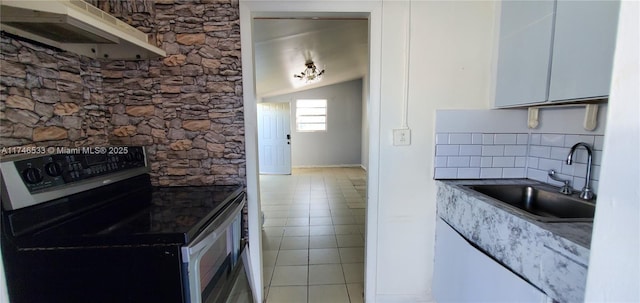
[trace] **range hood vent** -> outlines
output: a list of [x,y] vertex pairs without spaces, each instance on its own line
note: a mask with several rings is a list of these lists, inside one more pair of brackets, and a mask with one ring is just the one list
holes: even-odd
[[94,58],[113,59],[146,59],[166,56],[166,52],[150,43],[146,34],[123,22],[101,10],[81,0],[1,0],[0,15],[0,29],[14,35],[22,37],[61,49]]

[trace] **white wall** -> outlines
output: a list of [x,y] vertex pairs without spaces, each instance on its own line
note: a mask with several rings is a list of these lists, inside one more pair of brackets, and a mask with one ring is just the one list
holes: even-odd
[[[497,3],[492,1],[413,1],[411,23],[411,56],[407,54],[405,35],[409,19],[409,1],[341,1],[321,0],[288,2],[272,1],[241,1],[244,100],[247,107],[245,112],[249,222],[259,222],[259,199],[256,160],[255,110],[250,107],[256,102],[251,54],[250,18],[265,12],[331,12],[350,11],[370,13],[370,55],[369,128],[368,198],[365,279],[366,302],[431,302],[436,211],[436,186],[432,176],[435,110],[443,108],[489,108],[490,102],[496,9]],[[411,146],[392,146],[392,130],[401,126],[403,102],[408,86],[408,124],[412,131]],[[251,250],[255,269],[260,266],[260,230],[250,226],[250,237],[255,245]],[[404,68],[410,58],[409,83]]]
[[405,1],[384,1],[383,8],[381,111],[380,124],[379,222],[378,226],[376,302],[426,302],[432,300],[431,291],[435,238],[436,206],[436,186],[432,176],[435,124],[434,119],[436,109],[449,108],[489,108],[490,100],[491,65],[494,36],[495,3],[487,1],[412,1],[411,6],[411,46],[408,103],[408,124],[411,130],[411,146],[392,146],[392,129],[401,127],[405,76],[403,68],[407,58],[404,35],[409,17],[409,3]]
[[[274,97],[263,98],[262,102],[291,102],[291,132],[292,166],[297,167],[361,165],[362,127],[362,106],[363,102],[362,93],[362,78],[346,82]],[[327,99],[327,132],[298,132],[295,127],[296,99]]]
[[598,201],[594,222],[585,302],[640,302],[640,240],[638,236],[640,229],[640,90],[640,80],[640,49],[639,45],[640,29],[640,3],[636,1],[621,1],[618,34],[614,63],[609,108],[609,119],[605,136],[605,146]]

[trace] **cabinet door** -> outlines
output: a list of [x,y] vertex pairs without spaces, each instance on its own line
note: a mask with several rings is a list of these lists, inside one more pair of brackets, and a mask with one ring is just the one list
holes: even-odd
[[550,301],[546,295],[471,245],[442,219],[438,219],[436,226],[436,240],[435,265],[433,283],[433,292],[436,302],[517,302],[542,303]]
[[555,30],[549,98],[550,101],[596,97],[609,95],[613,58],[615,43],[619,5],[619,1],[590,1],[558,0],[557,5]]
[[499,46],[497,75],[496,98],[495,107],[506,107],[525,104],[545,102],[547,98],[548,79],[552,37],[554,9],[554,1],[550,0],[541,1],[502,1],[501,12]]

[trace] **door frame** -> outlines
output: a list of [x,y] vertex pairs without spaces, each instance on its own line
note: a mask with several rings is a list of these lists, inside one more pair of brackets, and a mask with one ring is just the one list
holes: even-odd
[[367,200],[365,254],[365,301],[374,302],[376,293],[378,256],[377,255],[379,192],[380,116],[381,97],[382,1],[250,1],[240,0],[240,20],[245,133],[245,145],[250,255],[254,295],[257,302],[263,302],[264,296],[263,291],[264,287],[262,269],[261,211],[260,198],[257,125],[257,99],[255,86],[254,49],[252,34],[252,20],[256,17],[334,17],[343,14],[356,15],[369,19],[369,74],[365,79],[366,91],[368,92],[369,154],[367,173]]

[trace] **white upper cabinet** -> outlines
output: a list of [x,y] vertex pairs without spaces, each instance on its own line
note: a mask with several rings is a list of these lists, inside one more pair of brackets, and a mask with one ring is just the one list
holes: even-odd
[[617,23],[619,1],[582,1],[570,0],[516,1],[503,0],[501,6],[501,14],[495,107],[507,107],[544,104],[550,101],[568,101],[608,96],[609,92]]
[[546,0],[544,1],[503,1],[502,4],[497,76],[496,107],[519,105],[546,101],[548,93],[548,78],[553,26],[554,0]]
[[609,95],[610,84],[616,35],[617,21],[619,6],[619,1],[590,1],[558,0],[557,4],[554,42],[551,69],[551,77],[549,95],[549,100],[554,101],[597,97]]

